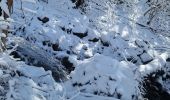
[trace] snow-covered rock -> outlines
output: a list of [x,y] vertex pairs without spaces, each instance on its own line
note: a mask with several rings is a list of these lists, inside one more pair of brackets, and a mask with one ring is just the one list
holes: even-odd
[[144,53],[140,55],[141,60],[143,64],[146,64],[152,61],[153,60],[153,56],[152,58],[148,53]]
[[[13,34],[9,34],[8,40],[8,44],[13,45],[13,42],[20,41],[14,37],[21,37],[25,41],[20,42],[18,46],[6,51],[8,53],[12,51],[17,51],[31,59],[27,61],[21,60],[27,63],[26,64],[6,55],[0,56],[0,79],[5,80],[0,82],[5,85],[0,86],[0,96],[1,96],[7,93],[7,99],[28,100],[61,100],[65,99],[74,100],[127,100],[137,99],[140,94],[138,82],[142,80],[141,77],[143,77],[154,71],[161,69],[165,69],[166,61],[168,57],[168,52],[167,54],[170,38],[162,35],[169,33],[168,22],[166,14],[169,15],[161,8],[163,7],[167,7],[166,3],[170,1],[166,0],[158,0],[158,3],[154,0],[87,0],[15,0],[14,5],[14,12],[11,16],[14,20],[11,29]],[[59,69],[59,66],[67,68],[67,70],[72,71],[68,80],[60,83],[55,82],[52,76],[56,75],[61,78],[57,73],[64,73]],[[71,66],[65,65],[63,59],[71,61]],[[155,14],[155,16],[148,26],[147,23],[150,19],[150,15]],[[1,28],[5,28],[7,23],[0,23]],[[158,10],[154,11],[160,4],[163,4]],[[33,64],[40,67],[30,66],[33,60]],[[77,5],[79,1],[83,1],[81,5]],[[156,29],[164,29],[167,31],[161,31]],[[61,61],[64,66],[61,65],[60,60]],[[162,24],[163,21],[167,22]],[[135,65],[131,64],[132,61]],[[152,4],[153,4],[153,11],[152,8]]]
[[124,99],[128,100],[132,100],[133,95],[136,95],[136,89],[138,85],[137,81],[135,79],[134,68],[135,70],[135,65],[131,64],[127,64],[129,63],[123,61],[121,62],[118,61],[109,57],[98,54],[95,55],[95,56],[89,59],[83,61],[77,65],[74,71],[72,71],[71,75],[71,79],[69,80],[67,84],[72,84],[72,87],[75,88],[79,89],[81,93],[89,93],[95,95],[103,96],[107,97],[111,97],[124,100]]

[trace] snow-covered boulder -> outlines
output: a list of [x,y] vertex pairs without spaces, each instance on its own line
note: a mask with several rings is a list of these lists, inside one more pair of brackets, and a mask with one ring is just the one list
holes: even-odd
[[60,61],[53,57],[53,55],[49,53],[37,46],[36,46],[21,38],[14,38],[13,42],[11,42],[11,44],[15,44],[16,45],[15,52],[16,52],[21,56],[20,58],[24,59],[27,64],[32,65],[39,67],[43,67],[45,70],[49,70],[51,71],[53,76],[56,81],[60,81],[60,79],[63,80],[67,79],[67,73],[64,68],[64,67],[60,62]]
[[135,69],[135,65],[131,64],[128,63],[124,61],[120,62],[116,60],[109,57],[98,54],[95,55],[95,56],[89,59],[87,59],[78,64],[77,64],[75,69],[71,74],[71,80],[68,81],[68,84],[72,84],[73,89],[74,88],[78,88],[79,89],[81,93],[89,93],[95,95],[109,97],[111,97],[123,100],[132,100],[134,95],[136,95],[137,81],[136,83],[134,72],[133,74],[133,69]]
[[152,61],[153,59],[154,58],[147,53],[144,53],[140,55],[141,60],[143,64],[146,64]]
[[17,61],[13,58],[6,54],[2,54],[1,52],[0,57],[0,99],[3,100],[57,100],[61,100],[61,96],[63,89],[63,87],[58,83],[56,83],[56,82],[52,76],[51,71],[45,71],[43,68],[32,66],[27,65],[23,62]]

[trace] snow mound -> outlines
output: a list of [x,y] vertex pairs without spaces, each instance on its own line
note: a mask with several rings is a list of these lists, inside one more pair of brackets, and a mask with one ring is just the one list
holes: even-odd
[[109,57],[98,54],[91,58],[78,62],[70,58],[76,67],[74,71],[72,71],[70,76],[70,80],[63,83],[58,83],[53,79],[51,71],[46,71],[40,67],[30,66],[20,61],[16,61],[11,57],[5,54],[6,55],[1,55],[0,60],[1,70],[0,72],[2,81],[7,83],[3,86],[5,87],[1,86],[0,91],[5,90],[5,92],[3,92],[4,96],[7,100],[60,100],[64,99],[77,100],[96,100],[94,99],[103,100],[105,99],[110,100],[116,100],[121,99],[132,100],[136,94],[138,84],[136,80],[135,81],[135,76],[134,69],[136,69],[136,66],[132,64],[123,61],[121,62],[118,61]]
[[3,100],[56,100],[58,97],[58,100],[60,100],[61,96],[60,96],[63,90],[62,86],[60,84],[56,83],[52,76],[52,75],[51,71],[46,71],[42,68],[33,66],[26,65],[25,63],[18,61],[17,61],[8,55],[6,54],[2,54],[1,52],[0,57],[0,99]]
[[13,78],[13,79],[9,81],[10,91],[9,91],[7,96],[8,100],[42,100],[56,100],[53,98],[57,98],[59,99],[61,91],[63,90],[62,86],[56,83],[52,77],[50,72],[45,72],[43,68],[38,68],[31,66],[25,66],[27,65],[20,67],[19,65],[18,69],[20,77]]
[[95,56],[89,59],[85,60],[80,63],[77,64],[75,71],[74,70],[71,74],[71,79],[68,83],[69,85],[71,81],[71,83],[73,88],[77,88],[79,89],[81,93],[89,93],[95,95],[109,97],[113,97],[118,99],[127,100],[132,100],[134,95],[136,94],[137,81],[135,80],[135,76],[133,72],[133,69],[135,69],[135,65],[131,64],[128,63],[123,61],[121,62],[118,61],[109,57],[98,54],[95,55]]
[[144,76],[155,71],[160,70],[160,69],[165,67],[166,63],[166,59],[168,58],[168,54],[166,53],[164,53],[162,54],[157,57],[152,61],[149,63],[145,65],[140,65],[139,68],[139,72],[140,72],[142,76]]

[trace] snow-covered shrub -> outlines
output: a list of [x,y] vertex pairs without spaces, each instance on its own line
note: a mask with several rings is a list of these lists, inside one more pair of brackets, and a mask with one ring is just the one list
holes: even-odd
[[6,40],[9,28],[9,20],[7,19],[10,15],[10,11],[9,11],[11,7],[11,5],[7,5],[7,1],[5,0],[1,0],[0,3],[0,47],[1,45],[0,49],[2,49],[0,51],[4,51],[6,48]]
[[11,80],[14,76],[15,78],[16,73],[15,75],[15,71],[16,65],[15,67],[13,60],[12,62],[8,55],[4,54],[1,53],[0,56],[0,99],[2,100],[6,100],[7,98],[6,99],[7,94],[9,91],[9,80]]
[[13,22],[13,20],[9,18],[5,19],[3,18],[5,17],[0,17],[0,46],[1,50],[0,51],[4,51],[6,49],[6,45],[8,33],[10,31],[9,27],[10,27],[11,22]]
[[149,0],[145,3],[149,6],[147,10],[145,11],[144,16],[146,16],[148,18],[147,23],[150,26],[156,29],[158,33],[161,33],[165,35],[166,34],[167,36],[169,32],[170,34],[169,26],[170,28],[170,19],[169,15],[170,11],[170,1],[168,0]]
[[150,100],[168,100],[170,97],[169,91],[169,87],[168,86],[167,88],[168,84],[166,84],[170,82],[169,72],[167,71],[162,70],[158,70],[156,71],[151,73],[146,76],[143,77],[142,79],[143,79],[140,86],[141,87],[141,91],[144,98],[146,98]]

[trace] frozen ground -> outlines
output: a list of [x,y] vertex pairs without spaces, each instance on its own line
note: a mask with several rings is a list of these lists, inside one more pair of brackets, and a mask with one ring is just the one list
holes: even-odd
[[[44,2],[47,0],[30,0],[33,2],[26,0],[22,0],[23,2],[21,6],[21,0],[14,0],[14,11],[11,17],[15,22],[11,24],[12,33],[8,38],[8,42],[9,50],[0,55],[0,81],[0,98],[5,98],[8,100],[82,100],[143,100],[140,82],[143,80],[143,77],[158,70],[169,70],[167,60],[169,57],[169,38],[155,32],[151,31],[151,29],[147,27],[142,27],[143,24],[147,26],[145,21],[147,17],[142,17],[142,15],[147,8],[145,4],[146,0],[141,0],[131,7],[130,2],[126,5],[114,2],[106,4],[106,0],[88,0],[84,3],[88,4],[84,7],[76,9],[75,4],[70,0],[48,0],[48,3]],[[55,77],[54,72],[59,70],[52,66],[57,63],[60,66],[65,67],[66,73],[64,80]],[[169,81],[162,82],[159,77],[159,81],[165,89],[169,90]],[[23,39],[27,41],[26,43],[21,41],[22,45],[15,40],[19,41]],[[157,26],[153,24],[151,27],[157,29]],[[49,64],[52,68],[46,68]],[[14,47],[12,50],[9,48]]]

